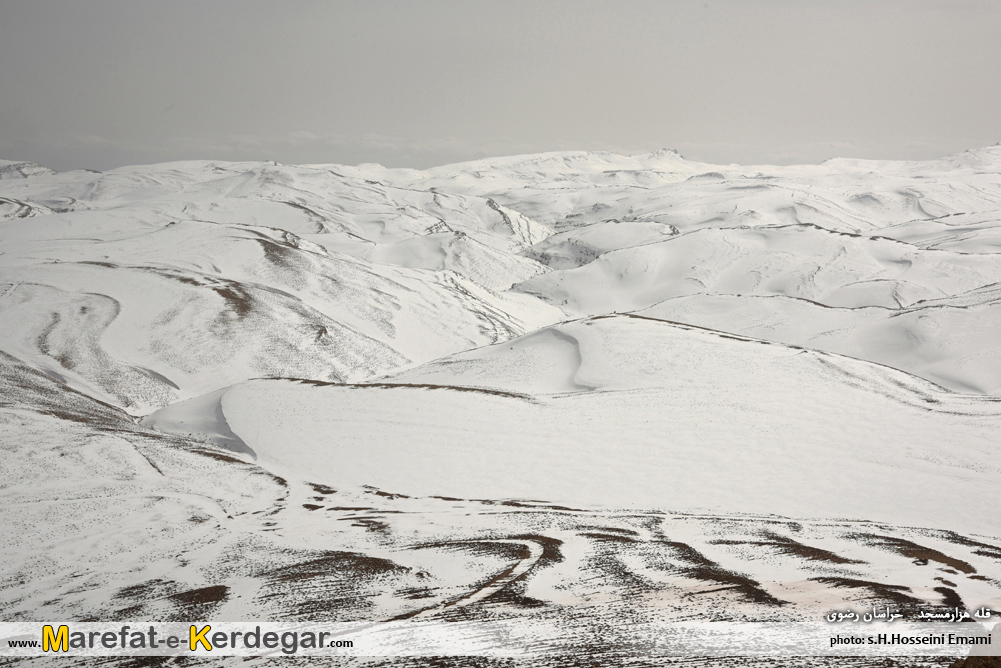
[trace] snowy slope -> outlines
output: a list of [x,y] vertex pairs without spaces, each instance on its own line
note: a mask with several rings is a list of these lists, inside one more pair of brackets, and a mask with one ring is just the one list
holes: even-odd
[[[340,485],[361,483],[409,495],[540,500],[564,506],[651,508],[722,513],[772,513],[801,517],[839,517],[976,532],[994,531],[996,501],[1001,501],[1001,450],[995,434],[1001,426],[1001,401],[947,393],[924,381],[869,363],[749,340],[633,316],[598,317],[547,328],[506,343],[455,355],[387,378],[378,385],[337,386],[281,381],[251,381],[223,394],[220,407],[230,428],[260,457]],[[953,494],[957,487],[983,502],[958,511]],[[162,409],[145,422],[155,427],[180,407]]]
[[[559,311],[539,306],[539,298],[573,316],[632,311],[685,296],[787,296],[842,309],[843,321],[799,312],[794,326],[822,332],[838,329],[845,343],[816,343],[821,348],[895,366],[955,389],[994,393],[994,337],[968,337],[969,327],[939,326],[915,361],[910,348],[874,343],[851,309],[877,307],[900,311],[929,304],[948,309],[948,298],[987,293],[1001,278],[994,236],[1001,206],[1001,149],[993,147],[921,164],[836,159],[817,166],[717,166],[691,162],[671,151],[635,156],[574,152],[490,159],[422,171],[333,165],[286,166],[269,163],[183,162],[113,170],[109,173],[28,171],[0,187],[0,213],[8,218],[0,231],[4,318],[0,347],[97,397],[140,413],[256,376],[290,376],[332,381],[355,380],[524,333],[560,319]],[[669,319],[751,334],[739,318],[708,321],[673,311]],[[775,330],[774,341],[809,345],[809,341]],[[900,340],[894,332],[874,338]]]
[[777,296],[694,295],[666,300],[639,312],[645,315],[731,332],[742,335],[832,352],[872,361],[911,373],[956,391],[995,395],[1001,394],[1001,342],[996,335],[1001,329],[998,286],[989,286],[957,297],[920,302],[903,309],[881,307],[835,308],[802,299]]
[[[5,621],[96,618],[107,621],[219,619],[333,622],[389,620],[404,614],[460,620],[505,618],[522,622],[513,628],[530,644],[544,628],[558,652],[603,651],[610,637],[634,643],[637,623],[692,619],[693,605],[702,619],[797,621],[821,616],[831,609],[889,603],[899,610],[949,610],[958,600],[999,607],[998,541],[948,530],[827,519],[820,521],[743,513],[731,515],[576,509],[500,499],[410,498],[376,489],[334,487],[323,479],[341,477],[320,465],[303,477],[301,461],[291,469],[135,425],[123,412],[75,393],[10,358],[0,355],[0,422],[5,428],[4,486],[0,492],[11,530],[0,536],[0,555],[6,564],[0,586]],[[260,380],[272,397],[328,403],[345,389]],[[391,391],[415,394],[426,408],[440,407],[451,394],[411,388],[368,388],[355,394],[381,393],[392,411]],[[486,398],[481,394],[452,392],[451,397]],[[238,409],[250,396],[245,393],[233,403]]]
[[[652,315],[736,333],[842,353],[902,369],[956,390],[993,394],[998,391],[998,349],[992,292],[1001,279],[996,246],[1001,222],[1001,145],[925,162],[897,162],[836,159],[815,166],[717,166],[688,162],[669,152],[633,157],[593,155],[586,169],[584,154],[558,154],[504,159],[504,168],[513,171],[511,187],[502,189],[499,176],[478,162],[442,168],[416,182],[445,184],[446,173],[468,193],[481,193],[539,218],[560,232],[523,253],[557,270],[520,283],[516,289],[542,298],[576,316],[653,308]],[[774,317],[779,304],[789,304],[789,317]],[[793,300],[816,301],[816,309]]]
[[0,180],[24,178],[40,175],[53,174],[54,171],[33,162],[0,160]]
[[521,295],[502,293],[513,283],[548,270],[542,264],[513,254],[543,238],[549,231],[487,200],[384,188],[319,169],[208,163],[181,163],[97,174],[77,172],[12,181],[10,201],[19,207],[0,228],[1,349],[98,398],[138,413],[256,376],[288,376],[334,380],[356,378],[514,336],[557,319],[560,312]]
[[665,299],[694,293],[782,295],[801,298],[836,307],[884,306],[898,309],[921,301],[958,295],[993,284],[1001,273],[1001,255],[985,254],[970,255],[944,251],[923,251],[894,241],[850,236],[806,226],[700,230],[655,243],[604,253],[587,265],[534,278],[519,285],[518,289],[531,294],[544,295],[575,313],[595,314],[623,308],[629,310],[646,307]]
[[[5,449],[0,496],[5,512],[5,530],[0,538],[0,557],[5,562],[0,584],[4,621],[90,618],[108,621],[213,619],[342,621],[389,618],[466,594],[484,576],[506,568],[506,554],[470,553],[406,546],[406,536],[395,545],[355,522],[359,508],[369,517],[377,517],[385,504],[373,493],[352,496],[302,478],[280,476],[256,465],[246,457],[137,426],[122,411],[68,390],[0,352],[0,416]],[[348,509],[330,513],[313,513],[316,499],[329,498]],[[438,536],[424,528],[427,543]]]
[[924,162],[844,160],[788,167],[701,164],[669,151],[633,156],[575,151],[499,158],[428,169],[195,161],[58,174],[29,163],[0,163],[0,447],[0,496],[15,528],[0,535],[0,555],[8,566],[0,588],[5,618],[387,620],[404,615],[462,620],[512,616],[532,624],[553,623],[566,631],[566,653],[630,637],[634,622],[691,618],[693,605],[712,619],[798,620],[848,606],[891,603],[911,610],[1001,604],[1001,439],[1001,310],[1001,146]]

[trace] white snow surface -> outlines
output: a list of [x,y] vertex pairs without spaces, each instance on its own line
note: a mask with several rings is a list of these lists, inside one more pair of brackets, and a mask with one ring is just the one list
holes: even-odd
[[694,596],[719,619],[780,619],[863,602],[1001,607],[1001,437],[1001,145],[920,163],[839,159],[808,166],[708,165],[665,150],[639,156],[577,151],[496,158],[423,170],[360,166],[200,161],[57,173],[29,162],[0,162],[0,441],[0,494],[15,528],[0,535],[0,553],[11,573],[0,582],[7,619],[95,618],[382,619],[462,607],[550,620],[572,606],[575,634],[640,617],[685,619]]
[[[1001,481],[1001,399],[954,394],[898,371],[843,357],[772,344],[634,316],[598,317],[547,328],[508,342],[451,356],[384,379],[378,384],[350,386],[306,384],[292,381],[249,381],[224,393],[221,407],[229,427],[262,458],[342,486],[361,481],[379,488],[413,496],[538,500],[572,507],[631,508],[859,519],[984,533],[996,529],[996,502]],[[145,423],[158,428],[175,415],[191,415],[192,407],[180,405],[158,411]],[[954,499],[958,488],[975,501],[958,508]]]
[[560,310],[506,289],[549,268],[515,254],[547,236],[550,230],[488,199],[393,188],[321,168],[197,162],[120,169],[104,174],[77,172],[12,180],[5,201],[16,207],[0,228],[0,314],[0,348],[82,391],[138,414],[257,376],[286,376],[344,381],[519,335],[560,318]]

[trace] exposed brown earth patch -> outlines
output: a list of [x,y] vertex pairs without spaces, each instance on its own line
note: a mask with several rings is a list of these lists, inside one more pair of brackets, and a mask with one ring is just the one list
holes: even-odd
[[790,555],[813,561],[821,561],[834,564],[861,564],[866,562],[845,558],[830,551],[815,547],[809,546],[794,540],[769,531],[764,531],[763,535],[767,540],[759,541],[717,540],[712,542],[713,544],[734,545],[749,545],[767,547],[771,548],[784,555]]
[[763,589],[757,581],[735,572],[725,569],[685,543],[663,540],[659,542],[671,548],[677,558],[689,565],[678,568],[685,577],[729,586],[738,592],[746,599],[752,602],[772,606],[781,606],[789,604],[773,596]]
[[893,585],[856,579],[839,577],[817,577],[808,579],[837,588],[865,589],[881,601],[894,603],[903,606],[913,606],[923,601],[903,593],[912,591],[909,587],[898,585]]
[[923,565],[933,561],[966,574],[974,574],[977,570],[967,562],[949,556],[937,550],[920,545],[904,539],[873,534],[853,533],[844,537],[855,540],[865,544],[899,554],[907,558],[914,560],[917,565]]

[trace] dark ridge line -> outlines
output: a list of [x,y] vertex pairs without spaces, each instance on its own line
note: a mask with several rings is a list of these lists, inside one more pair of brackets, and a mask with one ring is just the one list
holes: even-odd
[[[808,227],[834,235],[846,236],[863,240],[888,241],[905,246],[916,251],[941,252],[967,256],[993,255],[997,253],[984,254],[920,246],[897,239],[878,235],[868,235],[834,230],[812,223],[799,222],[779,225],[764,225],[754,226],[743,224],[739,225],[715,227],[705,227],[691,230],[672,236],[654,243],[666,243],[690,235],[710,230],[778,230],[790,228],[799,228]],[[614,249],[607,252],[608,254],[631,249],[630,248]],[[924,220],[926,219],[915,219],[898,225]]]
[[[995,290],[1001,287],[1001,282],[993,282],[963,291],[951,296],[933,299],[925,299],[916,301],[910,306],[898,310],[903,312],[920,310],[926,308],[951,306],[949,307],[964,309],[972,307],[970,306],[961,306],[949,304],[930,304],[926,302],[938,302],[950,299],[956,299],[982,291]],[[916,306],[920,304],[927,304],[924,306]],[[897,312],[898,309],[891,309]]]
[[[720,521],[747,522],[760,522],[768,524],[782,524],[787,525],[805,523],[825,527],[860,524],[870,528],[886,531],[901,530],[917,531],[926,536],[946,540],[955,544],[983,547],[1001,552],[1001,548],[967,538],[955,532],[912,525],[893,525],[878,521],[865,519],[812,517],[796,519],[774,514],[764,515],[743,514],[737,513],[719,515],[681,511],[656,511],[648,514],[653,515],[664,515],[664,519]],[[997,557],[1001,560],[1001,554]]]
[[[903,245],[918,251],[939,252],[943,252],[967,256],[996,255],[998,253],[974,253],[955,250],[921,246],[893,238],[880,235],[866,235],[854,233],[842,232],[825,228],[814,223],[801,223],[773,226],[762,226],[757,228],[749,227],[747,229],[779,229],[787,227],[806,226],[812,227],[829,233],[867,240],[875,240],[888,241]],[[926,222],[933,221],[936,219],[914,219],[894,226],[904,225],[914,222]]]
[[489,505],[498,505],[519,508],[553,511],[570,512],[585,512],[581,510],[559,505],[552,505],[545,502],[521,502],[513,500],[498,501],[476,500],[472,500],[477,502]]
[[286,377],[265,377],[251,380],[279,380],[324,387],[340,387],[352,389],[381,388],[379,389],[410,388],[436,390],[450,390],[462,392],[478,393],[524,400],[530,403],[538,403],[534,397],[530,395],[493,389],[467,386],[446,385],[423,383],[345,383]]
[[130,365],[135,369],[139,370],[152,378],[168,385],[179,391],[182,389],[167,377],[153,370],[137,365]]
[[[869,309],[880,309],[890,311],[895,315],[913,309],[914,305],[921,303],[921,300],[903,309],[874,305],[855,307],[830,306],[807,298],[781,294],[773,294],[769,295],[761,294],[713,293],[694,293],[689,295],[668,298],[637,310],[647,310],[668,302],[689,297],[705,296],[710,297],[722,297],[746,299],[787,299],[806,302],[825,309],[843,311],[851,311]],[[960,293],[957,297],[967,293],[997,284],[991,284]]]
[[166,477],[162,469],[145,453],[142,450],[136,443],[132,443],[130,442],[136,452],[145,459],[148,464],[158,473],[162,476]]
[[[451,497],[431,496],[425,498],[432,498],[453,501],[459,501],[489,506],[499,506],[510,507],[533,511],[562,513],[566,512],[577,513],[601,513],[604,511],[598,510],[588,510],[549,504],[542,502],[529,503],[512,500],[478,499],[452,499]],[[502,514],[516,511],[499,510],[490,514]]]
[[[796,345],[754,338],[701,326],[642,315],[632,312],[624,312],[622,313],[606,314],[584,318],[578,321],[583,322],[589,320],[610,319],[618,317],[625,317],[662,323],[683,329],[697,330],[712,334],[720,338],[732,339],[745,342],[771,346],[778,346],[806,352],[812,352],[819,355],[838,355],[837,353],[829,353]],[[844,355],[840,355],[857,361],[868,362],[867,360],[860,360]]]
[[814,223],[801,222],[787,224],[763,226],[760,228],[751,228],[754,229],[778,229],[804,227],[809,227],[832,234],[867,240],[885,240],[919,250],[927,250],[912,244],[896,239],[875,235],[866,235],[849,232],[843,232],[823,227]]
[[[287,205],[306,212],[310,216],[317,218],[325,222],[327,218],[309,207],[300,203],[288,200],[278,199],[268,199],[268,201]],[[298,189],[301,192],[307,192]],[[315,194],[311,192],[307,194]]]
[[758,522],[766,524],[799,525],[803,522],[825,526],[831,526],[835,524],[875,524],[870,520],[843,518],[810,517],[797,519],[775,514],[768,514],[764,515],[748,513],[715,514],[684,511],[668,511],[660,514],[665,515],[665,519],[677,519],[685,521],[691,520],[741,522]]

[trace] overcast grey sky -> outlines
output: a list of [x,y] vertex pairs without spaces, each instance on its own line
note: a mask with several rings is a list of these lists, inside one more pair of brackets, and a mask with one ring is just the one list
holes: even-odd
[[282,162],[368,162],[419,167],[485,156],[550,150],[593,149],[632,152],[674,147],[689,158],[715,162],[817,162],[833,156],[925,159],[1001,141],[1001,2],[990,0],[767,0],[587,1],[583,0],[378,2],[215,0],[0,0],[0,158],[35,160],[57,169],[96,168],[179,159],[273,159]]

